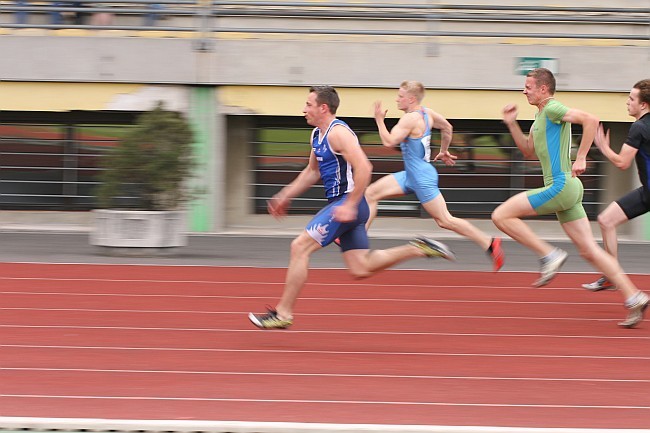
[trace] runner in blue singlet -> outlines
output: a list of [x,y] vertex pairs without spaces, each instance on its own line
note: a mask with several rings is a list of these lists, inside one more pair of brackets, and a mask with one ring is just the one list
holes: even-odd
[[414,193],[424,208],[434,219],[439,227],[455,232],[472,240],[488,254],[493,262],[493,268],[496,272],[504,265],[504,254],[501,247],[501,239],[488,236],[468,221],[454,217],[449,213],[446,203],[438,187],[438,172],[430,162],[431,150],[431,129],[436,128],[441,130],[441,149],[433,161],[440,160],[449,166],[454,166],[456,157],[450,154],[448,150],[451,141],[453,129],[451,125],[444,117],[432,110],[421,105],[424,94],[424,86],[418,81],[404,81],[398,90],[397,105],[405,114],[389,132],[385,125],[385,118],[387,111],[383,109],[380,103],[375,103],[375,118],[383,146],[394,148],[399,145],[402,151],[405,166],[405,170],[383,177],[369,186],[365,194],[370,208],[368,228],[377,214],[378,202],[383,199]]
[[306,229],[291,243],[291,256],[282,297],[276,307],[262,314],[249,314],[249,320],[261,329],[288,328],[293,322],[293,310],[299,294],[307,279],[310,258],[313,253],[339,238],[344,260],[351,274],[359,278],[368,277],[382,270],[405,260],[418,257],[439,257],[453,259],[453,254],[444,244],[425,238],[415,238],[408,244],[384,250],[370,251],[365,224],[368,218],[368,206],[364,197],[364,192],[371,178],[372,166],[362,149],[355,134],[346,123],[335,117],[340,99],[335,89],[329,86],[311,87],[303,112],[308,123],[315,127],[311,139],[312,150],[308,165],[296,179],[272,197],[268,204],[269,213],[277,217],[284,217],[292,199],[306,191],[320,179],[322,179],[328,204],[308,223]]

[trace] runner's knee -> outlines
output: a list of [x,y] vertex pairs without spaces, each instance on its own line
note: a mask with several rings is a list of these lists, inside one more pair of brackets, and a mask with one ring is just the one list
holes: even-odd
[[376,184],[372,184],[366,189],[365,194],[365,196],[368,203],[374,203],[380,200],[381,196],[381,194],[379,188],[377,188]]
[[601,230],[610,230],[616,228],[616,224],[614,224],[612,220],[605,215],[603,214],[599,214],[597,218],[598,223],[601,228]]
[[303,234],[295,238],[291,243],[291,248],[290,246],[291,254],[293,257],[302,255],[309,254],[308,249],[309,246],[313,240],[307,235]]
[[370,268],[370,255],[373,253],[370,251],[363,253],[359,250],[353,250],[348,252],[347,251],[346,263],[348,268],[349,274],[356,279],[361,279],[371,277],[374,273]]
[[445,216],[441,217],[434,217],[434,219],[436,223],[440,228],[448,230],[453,230],[456,226],[455,222],[455,218],[454,218],[450,216]]
[[370,272],[369,270],[357,267],[351,267],[350,269],[349,267],[349,272],[353,278],[358,279],[364,279],[369,277],[373,275],[373,272]]
[[586,261],[590,263],[595,264],[599,257],[606,253],[594,242],[592,245],[577,245],[578,252],[582,258]]
[[504,217],[503,212],[499,209],[501,208],[497,208],[492,212],[491,216],[492,222],[499,228],[501,228],[503,223]]

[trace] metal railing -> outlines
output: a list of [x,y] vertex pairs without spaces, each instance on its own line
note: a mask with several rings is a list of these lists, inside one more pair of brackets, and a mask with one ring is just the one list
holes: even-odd
[[[95,207],[95,188],[99,183],[103,157],[128,129],[128,125],[13,123],[0,123],[0,209],[87,210]],[[487,219],[495,207],[518,192],[542,185],[540,162],[524,160],[499,122],[494,121],[494,130],[486,131],[469,121],[455,132],[451,152],[459,157],[454,168],[436,164],[440,177],[440,187],[453,215]],[[266,200],[294,178],[307,164],[310,148],[308,144],[310,129],[276,121],[276,126],[260,125],[256,128],[252,145],[249,199],[257,212],[266,213]],[[385,148],[379,144],[376,129],[371,122],[360,118],[350,121],[374,167],[373,180],[403,169],[402,155],[397,151]],[[604,163],[598,152],[594,151],[586,173],[581,178],[585,187],[584,205],[589,216],[594,218],[602,204],[602,185],[605,180],[600,171]],[[416,197],[411,195],[380,202],[379,215],[408,216],[421,216],[422,210]],[[321,208],[325,202],[322,186],[316,186],[294,201],[291,212],[295,214],[310,214]],[[434,137],[435,146],[440,137]]]
[[116,145],[119,134],[110,133],[111,128],[118,132],[126,127],[69,125],[57,124],[22,124],[0,123],[0,209],[7,210],[87,210],[95,207],[95,189],[99,183],[98,176],[101,170],[101,161],[107,150]]
[[[455,131],[450,151],[458,157],[457,164],[451,168],[439,163],[435,164],[440,175],[440,187],[451,213],[460,217],[489,218],[494,209],[510,197],[520,192],[543,186],[543,179],[540,162],[536,160],[525,160],[512,141],[508,132],[499,130],[503,128],[499,121],[494,121],[494,130],[482,132],[479,128]],[[305,141],[282,141],[283,128],[279,126],[274,128],[264,127],[256,130],[256,138],[253,144],[251,183],[249,190],[254,194],[248,199],[255,203],[255,213],[266,213],[266,200],[295,178],[308,162],[310,147],[308,143],[310,129],[304,129]],[[398,151],[385,148],[380,144],[375,128],[364,123],[352,121],[351,125],[359,137],[363,148],[373,165],[373,181],[391,173],[403,170],[402,156]],[[589,217],[594,219],[602,205],[602,185],[605,180],[602,171],[603,164],[607,164],[597,151],[592,151],[588,160],[588,169],[581,179],[585,188],[583,204]],[[423,211],[414,193],[406,196],[384,200],[378,205],[379,215],[388,216],[423,216]],[[316,185],[304,194],[294,199],[290,212],[294,214],[312,214],[319,210],[326,202],[322,185]],[[433,153],[437,151],[440,137],[432,139]],[[290,136],[295,137],[296,128],[292,128]]]
[[97,30],[158,30],[174,32],[201,32],[222,33],[352,35],[424,37],[539,38],[607,39],[631,41],[650,41],[650,8],[628,7],[607,7],[468,5],[449,4],[433,2],[427,4],[334,2],[290,1],[227,1],[145,0],[52,1],[30,2],[26,0],[1,1],[1,27],[13,29],[29,28],[52,29],[71,28]]

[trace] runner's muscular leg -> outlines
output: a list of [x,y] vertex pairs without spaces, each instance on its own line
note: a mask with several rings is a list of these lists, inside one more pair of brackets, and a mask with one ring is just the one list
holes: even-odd
[[379,179],[366,188],[365,195],[370,210],[370,214],[365,228],[368,230],[377,214],[378,202],[383,199],[391,197],[403,196],[405,193],[402,189],[393,175],[389,174]]
[[412,245],[403,245],[397,247],[381,250],[356,249],[347,251],[343,253],[343,257],[350,272],[355,278],[366,278],[371,276],[378,272],[408,259],[418,257],[426,257],[422,250]]
[[533,251],[540,257],[544,257],[553,251],[554,247],[547,242],[538,237],[533,231],[521,218],[528,216],[536,216],[537,212],[532,207],[525,192],[521,192],[510,198],[495,209],[492,214],[492,220],[497,227],[503,232],[519,243]]
[[588,219],[586,217],[562,224],[564,230],[578,249],[582,257],[586,260],[599,271],[622,292],[624,299],[628,299],[638,291],[627,275],[623,271],[616,258],[609,254],[598,245],[595,240]]
[[448,210],[446,203],[442,194],[438,194],[434,199],[422,204],[424,208],[436,222],[438,226],[444,229],[450,230],[472,240],[486,251],[491,244],[491,237],[484,233],[468,221],[463,219],[452,216]]
[[290,260],[286,274],[284,290],[281,298],[276,307],[279,316],[286,319],[292,317],[293,309],[301,290],[307,279],[311,254],[322,248],[320,244],[313,239],[305,230],[299,236],[292,241],[291,246]]
[[605,210],[598,215],[598,222],[600,226],[603,240],[604,250],[616,258],[618,256],[617,227],[621,224],[628,221],[628,218],[617,202],[612,202]]

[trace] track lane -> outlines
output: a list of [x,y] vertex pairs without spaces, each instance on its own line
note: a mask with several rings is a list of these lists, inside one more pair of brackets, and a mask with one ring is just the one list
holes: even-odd
[[[221,419],[265,421],[610,428],[648,428],[650,417],[647,364],[650,357],[650,333],[646,324],[635,330],[618,329],[614,323],[625,315],[618,293],[589,293],[576,288],[586,275],[562,274],[550,287],[538,290],[526,287],[536,275],[520,273],[497,274],[473,272],[391,271],[369,280],[354,281],[341,270],[315,270],[299,304],[296,325],[289,331],[260,332],[246,323],[245,312],[274,301],[281,291],[284,269],[135,266],[1,264],[0,292],[3,300],[0,333],[2,356],[3,411],[12,416],[131,418]],[[632,276],[648,287],[650,276]]]

